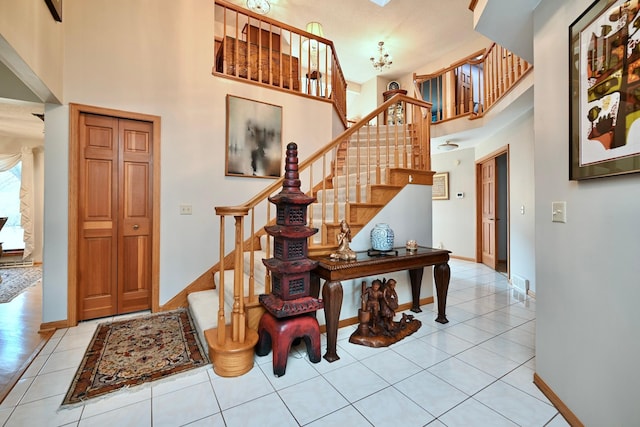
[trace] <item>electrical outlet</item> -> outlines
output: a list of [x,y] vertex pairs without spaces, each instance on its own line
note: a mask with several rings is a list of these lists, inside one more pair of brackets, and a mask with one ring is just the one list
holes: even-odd
[[192,215],[192,205],[180,205],[180,215]]

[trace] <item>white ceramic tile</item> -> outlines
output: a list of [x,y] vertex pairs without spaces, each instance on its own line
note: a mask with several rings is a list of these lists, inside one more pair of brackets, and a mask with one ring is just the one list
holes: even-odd
[[352,406],[348,406],[315,421],[307,425],[306,427],[346,427],[344,426],[353,427],[371,427],[371,425],[362,414],[361,414]]
[[[319,363],[315,363],[311,365],[314,369],[316,369],[320,374],[324,374],[357,362],[357,359],[347,352],[342,350],[338,343],[337,351],[339,358],[338,360],[332,362],[328,362],[323,356]],[[323,350],[324,353],[324,347]]]
[[318,371],[314,369],[312,365],[304,359],[300,358],[289,357],[286,366],[285,375],[278,377],[274,376],[272,364],[263,364],[258,366],[263,372],[268,380],[276,390],[279,390],[315,377],[319,375]]
[[267,378],[265,373],[256,365],[250,371],[243,375],[236,377],[223,377],[216,375],[212,369],[209,373],[211,377],[211,382],[220,406],[223,410],[239,405],[274,392],[274,388]]
[[557,410],[552,406],[547,404],[512,386],[501,381],[498,381],[475,395],[474,398],[480,402],[503,415],[517,424],[531,426],[543,426],[553,418],[557,414]]
[[454,335],[460,338],[470,342],[474,344],[478,344],[489,339],[493,337],[494,335],[480,329],[470,326],[466,324],[457,324],[447,329],[447,333]]
[[455,356],[456,358],[489,374],[496,378],[498,378],[504,375],[518,367],[519,363],[513,361],[488,350],[482,348],[478,346],[465,351]]
[[340,356],[342,351],[346,352],[356,359],[361,360],[380,354],[390,350],[386,347],[381,347],[377,348],[351,343],[347,341],[340,343],[338,347],[338,355]]
[[465,401],[438,418],[448,427],[461,427],[480,426],[503,427],[514,427],[518,425],[472,398]]
[[368,421],[377,427],[394,427],[400,425],[404,427],[413,427],[424,426],[433,420],[434,416],[412,401],[399,391],[393,387],[389,387],[374,394],[355,403],[354,407],[367,418]]
[[509,340],[502,336],[498,336],[480,344],[479,347],[486,349],[521,364],[526,362],[536,355],[534,349]]
[[84,418],[92,417],[106,412],[113,411],[125,406],[144,401],[151,401],[151,386],[146,387],[139,387],[135,390],[128,389],[124,389],[96,398],[88,400],[85,404],[82,416]]
[[227,427],[253,427],[257,425],[261,427],[298,427],[299,425],[293,416],[277,394],[273,393],[238,406],[223,411],[223,417]]
[[462,391],[468,395],[472,395],[484,388],[496,380],[496,378],[476,368],[453,357],[446,360],[429,368],[428,371]]
[[65,370],[57,371],[51,373],[39,375],[35,378],[22,399],[20,403],[32,402],[44,398],[58,395],[65,394],[77,369],[75,368],[70,368]]
[[55,351],[55,350],[58,345],[64,334],[60,334],[62,335],[56,337],[55,335],[44,345],[42,349],[39,353],[39,355],[49,355]]
[[534,370],[524,365],[523,365],[501,378],[501,380],[533,396],[546,403],[551,405],[551,402],[547,398],[533,382]]
[[88,347],[91,341],[92,335],[88,334],[65,334],[60,340],[55,348],[55,352],[70,350],[79,348],[85,351]]
[[508,331],[500,336],[509,340],[528,347],[532,349],[536,348],[535,347],[535,335],[531,333],[524,329],[518,327]]
[[21,378],[31,378],[37,376],[40,371],[46,362],[50,354],[39,354],[31,363],[27,369],[23,374]]
[[395,388],[399,390],[410,399],[435,416],[439,416],[469,398],[469,396],[427,371],[423,371],[394,385]]
[[13,411],[13,408],[11,407],[6,407],[3,409],[4,408],[0,408],[0,425],[4,425],[4,423],[9,417]]
[[225,423],[222,415],[223,414],[219,413],[193,422],[186,425],[186,426],[191,427],[224,427]]
[[503,333],[511,329],[512,327],[503,323],[490,319],[485,316],[481,316],[469,320],[463,323],[485,331],[495,335]]
[[401,342],[393,348],[394,352],[398,353],[404,357],[422,368],[427,368],[452,356],[449,354],[429,344],[423,340],[412,340],[405,342]]
[[445,352],[450,355],[454,355],[466,350],[474,346],[474,344],[449,333],[445,331],[435,333],[421,339],[436,348]]
[[200,383],[209,381],[208,369],[210,369],[210,365],[201,367],[185,372],[169,376],[157,381],[151,382],[152,394],[154,398],[166,393],[172,392]]
[[570,427],[570,425],[561,414],[557,414],[550,422],[545,425],[545,427]]
[[349,403],[324,377],[317,377],[278,391],[278,393],[283,401],[300,425],[304,425],[327,415],[348,405]]
[[122,406],[117,409],[90,417],[83,416],[77,427],[111,427],[115,426],[122,427],[135,427],[156,426],[152,421],[151,400],[144,400],[126,406]]
[[34,377],[28,378],[23,377],[18,381],[0,404],[0,409],[4,409],[11,408],[18,405],[20,401],[28,389],[35,378]]
[[171,426],[180,426],[212,415],[221,411],[214,396],[212,385],[208,382],[201,383],[152,398],[152,418],[154,427]]
[[79,407],[70,409],[58,410],[63,397],[62,395],[57,395],[35,401],[17,406],[3,427],[47,426],[59,426],[79,420],[83,407]]
[[375,356],[365,359],[362,363],[389,383],[393,384],[419,372],[422,368],[394,351],[387,351]]
[[529,320],[518,317],[512,316],[507,312],[503,309],[496,311],[485,314],[483,317],[499,322],[503,323],[512,327],[516,327],[523,324],[528,322]]
[[355,363],[327,373],[323,376],[350,402],[354,402],[374,393],[391,385],[376,373],[359,362]]
[[74,368],[77,369],[85,353],[85,348],[75,348],[70,350],[58,351],[54,351],[47,360],[40,370],[39,374],[45,374],[70,368]]

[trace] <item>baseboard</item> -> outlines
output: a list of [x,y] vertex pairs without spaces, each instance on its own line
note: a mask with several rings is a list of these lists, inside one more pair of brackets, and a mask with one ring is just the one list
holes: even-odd
[[66,319],[64,320],[58,320],[60,321],[41,323],[38,333],[47,333],[51,331],[54,331],[58,329],[67,328],[71,326],[76,326],[74,325],[69,325],[68,321]]
[[535,291],[529,290],[528,289],[527,295],[535,299],[536,297]]
[[460,256],[452,254],[450,254],[450,258],[467,261],[473,262],[477,262],[475,258],[465,257]]
[[573,427],[584,427],[584,425],[577,417],[552,390],[541,378],[537,373],[534,373],[533,382],[558,410],[568,423]]

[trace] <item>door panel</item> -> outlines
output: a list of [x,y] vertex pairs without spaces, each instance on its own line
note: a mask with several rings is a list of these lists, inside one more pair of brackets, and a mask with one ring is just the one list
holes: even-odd
[[80,320],[101,317],[113,314],[117,303],[117,272],[116,268],[117,252],[116,230],[118,225],[115,199],[117,195],[117,121],[108,117],[89,115],[83,115],[81,119],[80,134],[80,147],[81,155],[79,168],[78,223],[79,227],[78,276],[79,286],[78,311]]
[[151,237],[152,207],[152,148],[151,139],[152,127],[151,123],[128,120],[120,120],[120,139],[122,143],[121,187],[120,208],[122,225],[119,236],[119,292],[118,309],[120,313],[125,313],[148,309],[151,303],[151,261],[152,241]]
[[482,252],[482,262],[493,269],[495,269],[497,264],[496,245],[496,219],[496,160],[493,158],[481,164],[481,182],[482,230],[481,240]]
[[149,309],[151,305],[152,207],[152,123],[90,114],[81,114],[79,130],[80,150],[78,210],[79,226],[78,261],[78,319],[82,320]]

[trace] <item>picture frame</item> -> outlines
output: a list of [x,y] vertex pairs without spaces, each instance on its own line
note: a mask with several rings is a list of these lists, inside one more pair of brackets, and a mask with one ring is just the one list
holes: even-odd
[[44,0],[54,19],[55,20],[59,22],[62,22],[62,0]]
[[449,172],[442,172],[440,173],[436,173],[433,175],[432,194],[432,200],[449,200]]
[[230,176],[261,178],[279,178],[282,173],[283,152],[282,143],[282,107],[276,105],[235,96],[228,94],[226,98],[226,142],[225,175]]
[[569,27],[570,115],[569,180],[581,180],[640,172],[640,7],[637,2],[630,2],[623,0],[595,0]]

